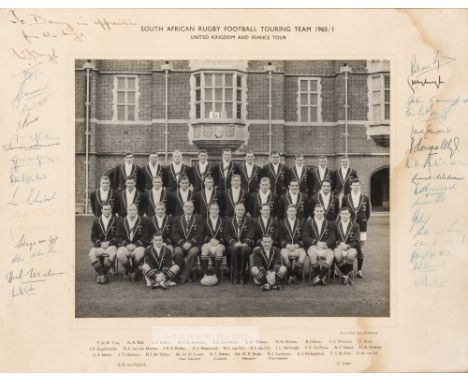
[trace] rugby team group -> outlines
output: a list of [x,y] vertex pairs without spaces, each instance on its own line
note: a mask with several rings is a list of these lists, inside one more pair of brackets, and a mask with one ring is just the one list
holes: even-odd
[[363,278],[364,245],[367,238],[367,225],[372,211],[369,197],[363,194],[357,172],[351,168],[348,157],[342,157],[336,170],[329,169],[326,156],[319,157],[317,166],[305,166],[303,155],[297,155],[291,168],[281,162],[280,153],[272,152],[268,163],[262,167],[255,163],[255,153],[247,152],[243,164],[234,163],[230,149],[224,149],[220,163],[209,163],[207,151],[199,150],[197,163],[191,167],[183,163],[182,152],[172,152],[172,162],[166,166],[161,165],[158,153],[150,153],[146,167],[135,166],[133,153],[126,153],[123,162],[100,177],[100,187],[90,195],[90,203],[95,217],[91,231],[93,247],[88,255],[97,274],[96,282],[101,285],[109,283],[108,273],[114,271],[117,261],[130,281],[145,280],[147,287],[165,289],[171,286],[192,282],[194,275],[194,265],[203,275],[200,280],[202,285],[211,286],[219,284],[223,270],[230,269],[230,280],[234,285],[250,283],[250,278],[265,291],[281,289],[284,284],[298,283],[308,273],[311,286],[327,286],[328,276],[339,277],[344,286],[353,285],[354,277]]

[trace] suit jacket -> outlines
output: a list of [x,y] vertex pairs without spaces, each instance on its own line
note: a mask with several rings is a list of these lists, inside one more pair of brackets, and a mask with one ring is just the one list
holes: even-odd
[[359,203],[357,207],[354,207],[351,195],[351,193],[343,197],[343,204],[349,207],[351,214],[351,220],[359,225],[360,232],[367,232],[367,223],[370,218],[371,214],[371,206],[369,198],[365,195],[361,193],[359,199]]
[[254,164],[251,176],[249,178],[248,174],[247,169],[245,164],[240,166],[241,187],[245,189],[248,194],[255,193],[253,192],[258,192],[262,169],[259,165]]
[[303,240],[306,247],[317,245],[318,242],[326,242],[329,249],[333,249],[336,243],[335,234],[335,224],[324,218],[320,232],[314,218],[306,220],[303,232]]
[[94,220],[92,225],[91,232],[91,240],[93,243],[94,247],[100,247],[101,243],[109,241],[109,245],[117,245],[116,235],[118,218],[112,215],[109,222],[107,229],[105,229],[104,224],[101,217]]
[[336,246],[338,246],[342,243],[348,244],[351,248],[359,249],[360,243],[360,236],[359,225],[350,220],[347,230],[345,231],[341,222],[341,221],[337,222],[335,226],[335,230]]
[[303,248],[304,244],[302,239],[303,227],[303,221],[302,221],[296,217],[294,227],[290,227],[289,223],[287,218],[280,221],[279,225],[279,229],[280,241],[281,248],[285,248],[289,244],[296,244]]
[[[100,189],[96,189],[98,190],[92,192],[90,196],[90,202],[93,213],[96,217],[100,217],[102,213],[101,208],[102,210],[102,205],[103,201],[102,201]],[[116,202],[117,194],[114,190],[110,189],[109,190],[108,198],[107,202],[111,203],[112,209],[112,214],[116,213]]]
[[[114,179],[113,184],[117,187],[117,191],[125,190],[126,186],[126,180],[127,176],[125,172],[125,165],[121,164],[115,168],[114,175]],[[129,176],[133,177],[136,181],[136,187],[140,192],[144,192],[145,186],[145,178],[141,168],[134,164],[133,163],[131,172]]]
[[330,201],[328,206],[326,207],[321,193],[317,193],[319,194],[314,195],[310,201],[308,209],[308,216],[314,217],[313,211],[316,204],[320,204],[324,205],[325,209],[325,218],[330,221],[336,221],[340,211],[339,204],[339,200],[337,196],[330,192]]
[[[149,190],[153,187],[152,183],[153,179],[153,175],[151,171],[150,166],[148,163],[142,170],[143,175],[145,180],[145,190]],[[157,163],[156,170],[156,175],[163,177],[163,167],[161,164]]]
[[320,178],[320,173],[318,167],[314,167],[311,171],[312,177],[312,185],[311,194],[314,195],[318,193],[319,192],[321,187],[321,183],[323,180],[328,178],[331,182],[331,189],[332,193],[335,188],[336,184],[336,172],[332,170],[331,170],[327,167],[325,170],[325,174],[323,179]]
[[286,218],[287,213],[287,209],[290,205],[294,205],[297,210],[297,218],[301,219],[301,220],[307,217],[308,202],[308,198],[306,194],[299,192],[297,199],[296,204],[293,204],[291,196],[288,190],[284,195],[281,196],[280,203],[280,211],[279,215],[282,219]]
[[173,217],[166,214],[164,217],[161,225],[159,225],[157,219],[155,215],[147,218],[148,232],[148,241],[151,242],[152,238],[155,233],[161,234],[164,243],[169,245],[173,244],[171,238],[171,233],[173,222]]
[[[260,191],[250,194],[248,203],[248,207],[247,209],[253,219],[261,215],[261,208],[263,204],[259,194]],[[277,217],[279,213],[279,202],[278,197],[274,192],[270,192],[267,203],[270,205],[271,216]]]
[[222,192],[230,188],[231,188],[231,179],[233,174],[239,174],[240,170],[238,165],[232,161],[229,163],[227,176],[225,176],[223,168],[223,163],[222,161],[215,166],[214,165],[213,171],[213,175],[215,182],[215,184],[219,191]]
[[287,182],[288,186],[290,182],[295,179],[299,181],[299,191],[309,196],[313,188],[314,181],[312,171],[304,165],[302,173],[298,174],[295,164],[292,167],[288,168],[287,175]]
[[[128,204],[126,198],[125,190],[121,190],[118,194],[116,201],[116,210],[120,217],[127,217],[127,208]],[[134,198],[132,202],[137,205],[139,215],[143,215],[145,208],[146,204],[145,197],[143,193],[136,189],[135,192]]]
[[173,243],[178,246],[182,246],[185,242],[189,242],[193,245],[199,245],[203,242],[204,236],[204,225],[202,217],[200,215],[192,214],[188,225],[184,215],[179,216],[174,218],[172,227],[171,238]]
[[146,191],[145,196],[145,208],[146,214],[149,218],[150,217],[155,215],[155,212],[156,204],[160,202],[164,202],[166,206],[166,213],[170,213],[171,206],[169,204],[169,196],[166,189],[163,187],[161,190],[161,194],[159,200],[155,200],[153,196],[152,189],[152,188]]
[[251,223],[249,227],[248,237],[254,245],[260,245],[262,239],[264,235],[270,235],[273,240],[273,245],[276,245],[279,237],[279,224],[276,218],[270,217],[265,225],[261,216],[251,219]]
[[259,247],[255,248],[252,254],[252,258],[253,266],[257,267],[260,270],[271,270],[276,271],[280,268],[281,264],[281,257],[279,249],[272,247],[268,254],[263,247]]
[[195,213],[200,214],[204,218],[208,216],[209,210],[212,203],[216,202],[219,206],[220,210],[220,215],[223,210],[223,202],[221,193],[213,188],[211,199],[207,201],[207,199],[204,189],[201,190],[194,193]]
[[283,164],[279,162],[278,173],[275,173],[274,168],[272,163],[263,166],[261,177],[269,177],[271,184],[271,189],[275,194],[280,195],[286,192],[287,188],[287,176],[289,169]]
[[219,241],[220,241],[220,243],[224,244],[224,221],[219,215],[217,223],[215,227],[212,226],[211,219],[208,217],[204,218],[204,243],[208,243],[213,238]]
[[209,175],[213,176],[213,170],[212,166],[208,163],[206,167],[204,172],[202,173],[197,162],[191,169],[191,182],[194,191],[200,191],[203,187],[203,183],[206,177]]
[[158,254],[155,248],[151,245],[146,248],[144,256],[144,263],[148,265],[152,269],[165,273],[171,268],[173,260],[172,259],[172,253],[170,249],[164,246],[160,249],[160,253]]
[[133,238],[131,238],[131,230],[128,223],[127,218],[123,218],[119,219],[117,226],[117,242],[120,247],[125,246],[129,244],[134,244],[139,247],[142,246],[146,246],[148,242],[148,227],[145,219],[140,216],[137,216],[137,222],[136,222],[133,230],[134,232]]
[[[184,214],[183,206],[184,202],[180,193],[180,190],[176,190],[178,191],[173,192],[168,195],[168,204],[169,208],[168,213],[175,217]],[[195,207],[194,197],[194,194],[189,188],[188,192],[187,201],[191,200],[193,202]]]
[[235,204],[236,204],[240,203],[247,207],[247,198],[248,196],[246,192],[241,188],[240,194],[239,196],[239,200],[235,203],[233,199],[232,190],[230,189],[224,191],[222,195],[223,205],[222,216],[225,217],[230,217],[234,216],[234,212]]
[[338,195],[343,189],[345,195],[349,194],[351,191],[351,187],[350,180],[357,177],[358,176],[356,170],[355,170],[350,167],[348,167],[345,177],[344,178],[341,171],[341,167],[336,170],[336,184],[334,192]]
[[227,219],[225,223],[225,241],[229,247],[239,241],[248,244],[249,246],[252,244],[250,238],[249,240],[248,235],[249,227],[252,221],[248,217],[244,216],[242,219],[241,224],[238,224],[237,219],[234,217]]
[[168,192],[172,192],[176,191],[179,187],[179,183],[178,182],[181,176],[184,175],[191,179],[191,171],[190,167],[182,163],[180,173],[181,174],[177,175],[172,164],[169,165],[163,168],[163,183],[166,188]]

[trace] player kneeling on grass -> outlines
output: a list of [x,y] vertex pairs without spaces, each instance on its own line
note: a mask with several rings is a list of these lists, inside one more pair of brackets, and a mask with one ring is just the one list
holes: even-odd
[[262,239],[260,247],[255,248],[252,254],[253,265],[251,269],[251,274],[254,278],[254,282],[258,285],[263,285],[262,288],[264,292],[272,289],[281,290],[281,282],[286,278],[287,269],[281,262],[281,255],[279,250],[273,246],[273,240],[271,236],[265,235]]
[[[217,203],[212,203],[209,209],[209,214],[204,223],[204,235],[205,233],[204,243],[201,249],[201,254],[200,259],[202,271],[204,276],[199,282],[204,286],[215,286],[218,282],[219,271],[226,251],[224,243],[224,224],[223,219],[219,216],[220,210]],[[210,275],[208,272],[209,259],[211,258],[213,262],[214,274]]]
[[117,239],[119,243],[119,248],[117,252],[117,257],[120,263],[125,268],[126,274],[130,281],[136,281],[139,273],[139,265],[142,263],[145,251],[145,246],[147,242],[147,226],[146,222],[142,217],[138,216],[138,210],[136,204],[129,204],[127,211],[127,216],[120,221],[117,227]]
[[142,269],[144,275],[147,283],[147,287],[154,289],[158,288],[165,289],[169,286],[176,286],[175,282],[173,281],[177,275],[180,269],[177,265],[173,264],[172,256],[172,252],[170,249],[163,245],[163,238],[161,233],[155,233],[152,238],[152,246],[147,247],[144,256],[144,262]]
[[107,202],[103,202],[101,211],[102,213],[101,217],[95,219],[92,226],[91,239],[94,245],[89,254],[92,266],[93,266],[97,273],[96,284],[105,284],[108,282],[107,273],[109,269],[113,268],[117,252],[116,241],[116,226],[117,218],[112,213],[112,208],[111,204]]
[[308,249],[307,251],[313,271],[313,278],[310,285],[315,286],[320,285],[327,286],[327,276],[334,258],[334,254],[331,248],[335,245],[335,227],[333,223],[325,219],[325,211],[324,206],[320,204],[316,204],[314,207],[314,216],[312,219],[308,219],[303,233],[303,239],[305,244]]
[[337,267],[341,274],[343,284],[346,286],[352,285],[354,260],[358,254],[360,234],[359,229],[359,225],[350,220],[351,215],[348,207],[345,206],[341,208],[340,215],[340,219],[336,226],[335,234],[337,242],[334,252]]

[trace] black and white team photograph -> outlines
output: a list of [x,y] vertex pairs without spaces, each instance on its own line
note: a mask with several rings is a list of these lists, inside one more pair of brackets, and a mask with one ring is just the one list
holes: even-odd
[[76,318],[142,317],[388,317],[390,313],[390,62],[385,60],[174,60],[170,58],[162,60],[75,60],[75,314]]

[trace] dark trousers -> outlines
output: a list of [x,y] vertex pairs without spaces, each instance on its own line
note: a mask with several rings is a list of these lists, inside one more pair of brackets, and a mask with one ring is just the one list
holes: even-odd
[[192,272],[192,269],[196,259],[200,254],[200,248],[197,246],[193,246],[187,251],[180,247],[176,247],[174,250],[174,256],[173,254],[174,262],[181,268],[180,279],[188,280]]
[[238,247],[230,246],[229,250],[231,261],[231,265],[233,272],[233,279],[238,280],[240,275],[244,276],[246,273],[247,264],[248,264],[251,251],[250,247]]

